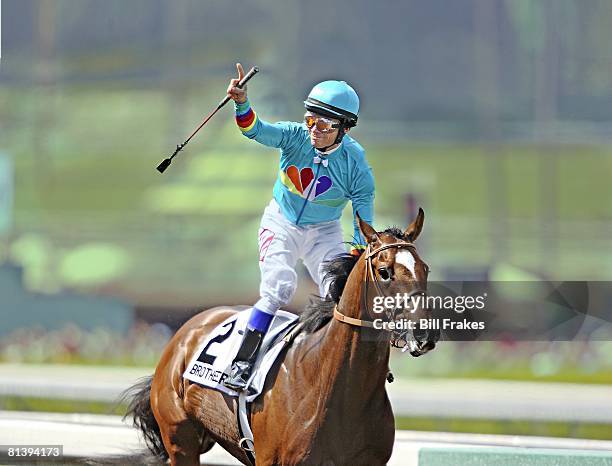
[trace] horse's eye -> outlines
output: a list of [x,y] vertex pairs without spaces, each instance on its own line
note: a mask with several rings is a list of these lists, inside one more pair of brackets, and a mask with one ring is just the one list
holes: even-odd
[[388,268],[386,267],[380,267],[378,271],[382,281],[389,281],[391,278],[391,274]]

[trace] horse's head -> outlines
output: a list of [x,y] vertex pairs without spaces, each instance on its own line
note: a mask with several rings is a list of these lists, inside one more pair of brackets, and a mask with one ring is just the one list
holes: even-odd
[[[392,330],[393,342],[406,344],[411,356],[419,356],[433,349],[440,336],[439,330],[432,330],[426,325],[422,325],[430,316],[431,312],[425,305],[429,268],[419,255],[414,243],[421,232],[424,220],[424,211],[420,208],[417,217],[404,232],[395,228],[378,233],[357,215],[360,230],[367,242],[367,248],[363,255],[365,263],[365,294],[366,310],[369,319],[382,319],[395,324],[403,323],[401,330]],[[409,321],[412,328],[404,328]],[[373,306],[374,301],[378,304],[377,309]]]

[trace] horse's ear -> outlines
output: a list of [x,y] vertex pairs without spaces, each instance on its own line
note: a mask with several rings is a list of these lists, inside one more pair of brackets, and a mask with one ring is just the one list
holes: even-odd
[[408,241],[412,242],[416,241],[417,238],[421,232],[423,227],[424,219],[424,213],[423,209],[419,207],[419,210],[416,218],[408,227],[405,231],[404,234]]
[[359,216],[358,212],[356,212],[356,216],[358,225],[361,233],[364,237],[368,243],[372,243],[380,239],[376,230],[365,221]]

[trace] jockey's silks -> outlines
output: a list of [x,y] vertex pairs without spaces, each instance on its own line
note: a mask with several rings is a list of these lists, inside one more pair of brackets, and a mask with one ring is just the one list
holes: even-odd
[[353,241],[364,246],[365,242],[359,232],[355,217],[356,212],[369,224],[373,224],[374,179],[362,146],[349,136],[345,134],[339,147],[325,154],[315,150],[310,141],[308,130],[303,123],[288,122],[269,123],[259,119],[248,102],[235,105],[237,123],[244,135],[265,145],[280,149],[280,159],[278,176],[273,189],[273,195],[280,208],[283,215],[291,222],[298,225],[312,225],[339,219],[346,204],[351,200],[353,211],[354,234]]

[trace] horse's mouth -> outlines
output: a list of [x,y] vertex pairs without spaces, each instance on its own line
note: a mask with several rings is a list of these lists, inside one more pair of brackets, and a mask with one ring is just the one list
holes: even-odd
[[413,357],[418,357],[427,353],[435,348],[435,342],[429,341],[424,341],[410,340],[407,345],[407,349]]

